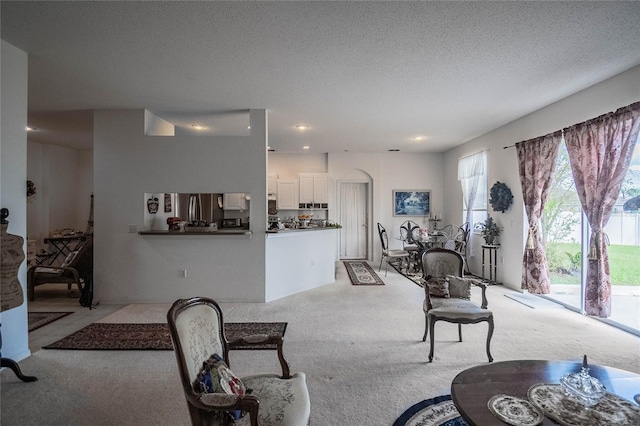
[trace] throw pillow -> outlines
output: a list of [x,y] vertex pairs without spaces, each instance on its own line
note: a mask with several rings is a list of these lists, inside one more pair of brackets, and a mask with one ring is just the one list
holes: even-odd
[[[213,354],[207,361],[203,362],[203,366],[196,378],[193,385],[195,391],[205,393],[218,393],[235,394],[243,397],[247,391],[243,383],[228,367],[219,354]],[[228,412],[235,419],[239,419],[243,414],[240,409]]]
[[443,278],[438,278],[430,276],[426,278],[426,284],[428,288],[430,296],[448,298],[450,297],[449,286],[448,282]]
[[451,275],[447,275],[446,278],[448,285],[450,296],[456,298],[462,298],[467,300],[471,300],[471,285],[473,280],[457,276]]
[[70,253],[69,253],[65,260],[62,264],[61,267],[66,267],[70,265],[78,254],[78,251],[74,251]]

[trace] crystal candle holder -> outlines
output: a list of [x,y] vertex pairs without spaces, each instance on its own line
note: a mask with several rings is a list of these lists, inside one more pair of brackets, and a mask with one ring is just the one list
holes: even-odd
[[586,354],[583,359],[583,364],[580,372],[571,374],[566,374],[561,377],[560,382],[565,392],[586,406],[591,406],[597,404],[606,393],[606,389],[597,378],[593,377],[589,374],[589,369],[587,363]]

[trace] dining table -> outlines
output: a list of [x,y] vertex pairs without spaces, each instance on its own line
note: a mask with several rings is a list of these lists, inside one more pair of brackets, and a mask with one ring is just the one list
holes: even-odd
[[439,233],[429,233],[427,234],[421,234],[418,238],[414,237],[413,241],[416,245],[421,253],[429,249],[436,247],[443,247],[447,239],[446,235]]
[[[453,380],[451,386],[452,399],[462,418],[471,426],[507,424],[499,420],[489,408],[492,398],[506,395],[516,399],[528,401],[536,387],[543,386],[559,389],[561,377],[566,374],[577,374],[586,363],[586,361],[536,360],[515,360],[496,362],[476,366],[460,372]],[[640,375],[635,373],[607,366],[593,364],[588,366],[588,374],[599,380],[606,390],[609,401],[613,401],[632,423],[622,422],[618,424],[640,424]],[[588,407],[575,403],[559,404],[551,410],[552,416],[545,410],[541,425],[550,425],[567,424],[550,418],[555,415],[562,417],[562,410],[570,409],[575,412],[566,413],[567,418],[576,419],[581,410],[593,419],[593,413],[589,414],[587,410],[598,410],[598,405]],[[598,422],[588,424],[610,424]],[[639,423],[633,423],[636,419]]]

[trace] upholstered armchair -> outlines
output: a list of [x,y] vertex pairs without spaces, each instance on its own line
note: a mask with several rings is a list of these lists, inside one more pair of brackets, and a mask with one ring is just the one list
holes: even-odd
[[[255,335],[228,341],[225,334],[222,310],[214,300],[203,297],[177,300],[166,314],[183,388],[193,425],[225,425],[230,423],[240,426],[306,426],[310,415],[310,403],[305,373],[290,374],[289,366],[283,354],[283,336]],[[265,347],[263,345],[275,345],[283,374],[262,374],[239,378],[231,372],[229,362],[229,351],[238,348],[245,349],[249,346]]]
[[[493,361],[490,351],[490,343],[494,328],[493,313],[487,309],[486,285],[479,280],[463,277],[463,268],[464,262],[461,254],[455,251],[441,248],[435,248],[425,251],[422,260],[425,297],[423,308],[425,316],[425,330],[422,341],[424,341],[430,332],[430,343],[429,362],[432,362],[434,354],[435,326],[436,321],[444,321],[458,324],[459,341],[462,342],[462,324],[488,323],[488,330],[486,344],[486,352],[490,363]],[[479,286],[482,291],[482,300],[480,306],[471,300],[471,285]]]

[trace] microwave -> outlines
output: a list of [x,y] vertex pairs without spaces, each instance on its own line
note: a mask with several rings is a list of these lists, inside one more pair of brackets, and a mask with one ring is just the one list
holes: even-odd
[[227,228],[240,227],[242,226],[240,218],[234,218],[232,219],[223,219],[223,227]]

